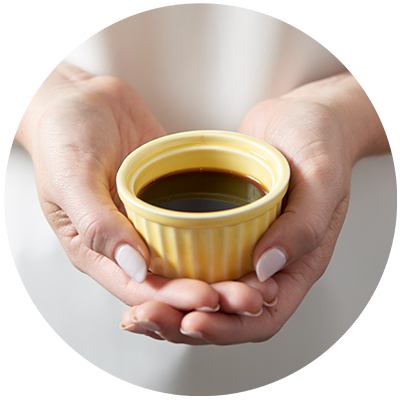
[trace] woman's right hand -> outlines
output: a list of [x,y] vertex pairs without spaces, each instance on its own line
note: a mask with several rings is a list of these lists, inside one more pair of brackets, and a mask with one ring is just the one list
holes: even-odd
[[[166,134],[165,132],[135,91],[126,83],[116,78],[90,75],[74,67],[61,64],[46,80],[32,101],[18,129],[16,140],[26,147],[33,159],[39,199],[44,214],[61,243],[72,264],[79,270],[91,277],[128,306],[136,306],[149,302],[157,313],[167,304],[173,312],[186,312],[194,310],[217,311],[220,307],[220,301],[230,293],[230,306],[225,310],[254,313],[261,308],[263,299],[259,292],[243,284],[233,282],[219,290],[202,281],[187,279],[169,280],[146,271],[150,261],[148,248],[127,217],[122,203],[118,196],[115,182],[116,174],[124,158],[140,145]],[[271,280],[270,292],[266,293],[267,299],[275,297],[275,283]]]

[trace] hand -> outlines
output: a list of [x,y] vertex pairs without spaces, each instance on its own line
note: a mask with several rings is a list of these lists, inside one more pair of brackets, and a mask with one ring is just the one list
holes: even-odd
[[[131,330],[140,333],[146,332],[146,325],[150,320],[158,335],[170,341],[197,344],[212,343],[222,345],[265,341],[277,333],[297,308],[310,288],[323,274],[330,260],[347,211],[349,201],[351,168],[355,162],[363,156],[389,150],[387,139],[379,120],[369,100],[350,74],[343,75],[305,86],[280,98],[265,101],[250,111],[241,124],[239,132],[251,135],[274,145],[284,154],[290,163],[292,175],[285,208],[282,214],[261,239],[254,250],[254,262],[258,279],[253,273],[240,280],[265,295],[271,288],[272,281],[278,284],[278,301],[274,307],[264,307],[260,316],[249,316],[232,314],[230,309],[221,306],[221,311],[213,314],[196,311],[184,313],[165,305],[145,303],[129,310],[123,315],[123,324],[131,322]],[[219,291],[229,284],[225,283],[210,285],[219,293],[219,297],[231,302],[235,296],[226,296]]]
[[92,76],[72,66],[60,65],[43,84],[28,109],[17,132],[16,139],[28,149],[33,160],[40,203],[47,220],[55,232],[73,265],[79,270],[87,274],[130,307],[148,300],[157,300],[186,311],[204,307],[215,309],[219,302],[218,294],[207,283],[186,279],[168,280],[147,272],[149,253],[145,244],[124,214],[124,209],[117,194],[115,179],[117,171],[124,158],[137,147],[150,140],[163,136],[165,132],[134,90],[127,84],[116,78]]

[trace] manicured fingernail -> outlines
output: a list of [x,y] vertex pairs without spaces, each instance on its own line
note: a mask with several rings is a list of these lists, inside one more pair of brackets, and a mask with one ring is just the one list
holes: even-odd
[[188,336],[192,338],[198,339],[202,339],[203,337],[202,333],[194,331],[188,332],[184,331],[181,327],[180,331],[183,335]]
[[128,275],[132,278],[139,283],[141,283],[146,279],[147,269],[145,261],[138,251],[129,245],[123,244],[117,248],[114,256],[115,260],[121,269]]
[[265,301],[263,302],[264,306],[269,307],[274,307],[277,303],[278,300],[276,296],[276,298],[270,302],[269,303]]
[[195,309],[196,311],[209,312],[215,312],[219,311],[220,307],[220,304],[219,304],[214,308],[204,306],[206,307],[195,308],[197,309]]
[[155,332],[160,330],[160,327],[158,325],[151,321],[147,320],[137,320],[135,316],[133,316],[132,319],[133,323],[136,324],[142,328],[149,331],[154,332]]
[[262,307],[261,310],[258,312],[254,314],[246,311],[236,312],[236,314],[244,316],[257,317],[261,315],[263,311]]
[[287,261],[286,257],[283,252],[276,248],[271,248],[262,254],[260,258],[257,263],[255,270],[258,278],[262,282],[263,282],[272,276],[281,269],[285,265]]
[[127,326],[126,326],[121,323],[120,326],[121,329],[125,331],[128,331],[136,333],[142,333],[142,334],[146,333],[146,329],[144,329],[141,327],[135,324],[134,323]]

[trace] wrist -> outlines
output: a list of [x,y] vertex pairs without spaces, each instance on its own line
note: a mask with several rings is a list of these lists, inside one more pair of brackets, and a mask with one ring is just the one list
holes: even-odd
[[80,82],[94,77],[95,75],[90,74],[72,65],[61,63],[55,67],[50,76],[44,81],[37,92],[32,97],[24,110],[22,110],[19,116],[19,128],[8,134],[5,133],[5,139],[16,141],[24,147],[31,153],[32,147],[32,141],[38,126],[42,121],[44,114],[51,104],[58,99],[62,99],[65,90]]
[[318,103],[328,107],[339,123],[345,144],[349,151],[350,161],[352,165],[363,157],[382,153],[390,151],[390,149],[385,132],[378,116],[373,106],[365,92],[351,74],[347,72],[331,77],[304,85],[285,95],[283,98],[301,99]]

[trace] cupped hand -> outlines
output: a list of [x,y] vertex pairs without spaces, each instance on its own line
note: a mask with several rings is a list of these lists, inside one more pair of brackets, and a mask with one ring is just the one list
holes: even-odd
[[[122,320],[127,330],[138,333],[146,333],[154,337],[182,343],[227,345],[249,342],[259,342],[267,340],[277,333],[297,308],[311,287],[323,274],[331,258],[348,209],[351,171],[357,153],[354,137],[348,134],[346,127],[354,125],[351,120],[346,120],[323,95],[321,102],[313,93],[309,95],[307,90],[294,92],[280,98],[268,100],[258,105],[248,113],[239,128],[239,132],[256,137],[278,148],[288,159],[291,169],[291,180],[283,213],[273,224],[259,242],[254,251],[255,272],[241,279],[237,284],[245,283],[248,288],[259,292],[262,298],[257,304],[262,306],[259,310],[253,309],[253,314],[232,312],[228,304],[236,296],[228,291],[234,287],[225,282],[211,285],[223,300],[219,312],[207,313],[199,311],[183,312],[156,302],[142,304],[127,311]],[[271,300],[276,293],[278,301]],[[240,296],[241,302],[246,298]]]
[[33,160],[40,204],[47,219],[56,234],[73,265],[78,269],[91,277],[123,302],[130,306],[137,305],[149,300],[156,300],[186,311],[202,308],[213,309],[218,308],[219,296],[211,286],[203,282],[187,279],[168,280],[148,272],[149,258],[148,248],[125,215],[124,208],[118,196],[115,180],[118,169],[125,157],[140,145],[165,134],[163,129],[135,91],[127,83],[112,77],[93,76],[71,66],[61,64],[50,76],[39,90],[22,121],[17,134],[17,140],[27,148]]

